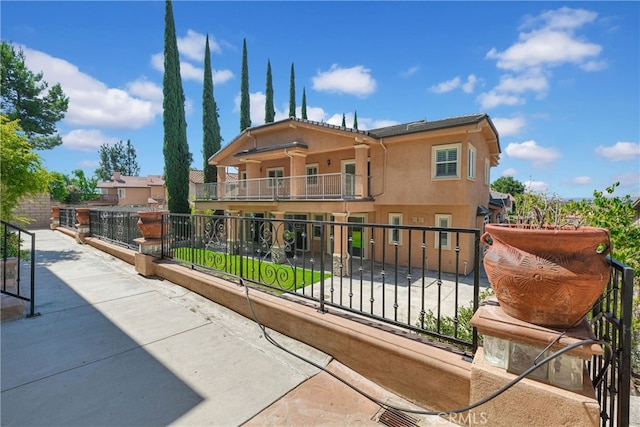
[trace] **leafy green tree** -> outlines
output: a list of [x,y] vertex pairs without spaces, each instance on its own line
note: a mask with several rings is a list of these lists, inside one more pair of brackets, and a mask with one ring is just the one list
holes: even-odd
[[99,149],[100,166],[94,173],[100,181],[110,181],[115,171],[125,176],[138,176],[140,171],[137,159],[136,150],[128,139],[126,144],[120,141],[112,146],[106,144],[102,144]]
[[296,112],[295,89],[295,76],[294,65],[292,62],[290,72],[290,88],[289,111],[289,117],[296,117]]
[[220,149],[221,143],[220,127],[218,119],[219,117],[217,105],[215,101],[210,55],[209,39],[207,34],[206,38],[204,68],[203,103],[203,155],[204,159],[203,166],[205,183],[213,183],[217,182],[217,170],[216,166],[208,164],[208,159]]
[[240,115],[241,113],[240,122],[240,130],[241,132],[247,128],[251,127],[250,110],[250,97],[249,88],[248,65],[247,55],[246,38],[243,41],[242,67],[241,74],[241,86]]
[[358,129],[357,112],[356,110],[354,113],[353,128],[357,130]]
[[96,189],[98,180],[95,176],[90,178],[85,175],[84,171],[80,169],[75,169],[77,170],[73,170],[71,175],[68,179],[70,185],[78,189],[80,193],[80,199],[83,201],[92,200],[98,196]]
[[274,122],[275,118],[274,95],[272,80],[272,72],[270,62],[270,60],[268,60],[266,79],[266,88],[265,111],[265,123],[269,123]]
[[3,220],[25,222],[25,218],[15,218],[13,212],[20,198],[30,195],[36,195],[48,189],[49,173],[43,168],[41,159],[38,154],[34,152],[33,147],[29,142],[26,135],[20,127],[17,119],[11,120],[4,114],[0,114],[0,140],[1,144],[0,169],[0,216]]
[[301,114],[301,118],[305,120],[307,120],[308,119],[307,114],[307,109],[306,92],[304,86],[303,88],[302,99]]
[[60,202],[64,202],[68,194],[68,191],[66,187],[68,183],[66,177],[62,173],[58,172],[50,172],[50,176],[49,189],[51,196],[55,200]]
[[504,176],[495,180],[491,185],[491,189],[498,192],[508,194],[515,196],[519,194],[523,194],[525,190],[524,184],[510,176]]
[[344,113],[343,112],[342,119],[341,127],[346,128],[346,118]]
[[173,213],[190,213],[190,208],[188,198],[190,165],[192,157],[188,145],[186,131],[186,121],[184,107],[185,100],[180,72],[180,65],[171,0],[167,0],[165,16],[164,51],[163,102],[163,115],[164,137],[163,151],[165,162],[164,176],[168,195],[168,209]]
[[54,148],[62,143],[62,138],[57,133],[56,123],[64,118],[68,107],[68,99],[65,95],[59,83],[49,88],[41,73],[35,74],[26,67],[23,50],[17,50],[9,43],[2,41],[0,48],[1,52],[0,73],[0,108],[10,121],[18,119],[22,130],[26,135],[26,139],[34,149],[42,150]]

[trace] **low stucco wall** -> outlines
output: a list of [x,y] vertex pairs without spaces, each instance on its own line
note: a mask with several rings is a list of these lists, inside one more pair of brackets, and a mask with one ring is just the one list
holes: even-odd
[[[250,296],[252,304],[259,321],[265,326],[307,344],[328,354],[346,366],[383,387],[421,406],[438,411],[450,410],[468,405],[470,396],[471,363],[465,361],[458,355],[376,327],[371,324],[363,324],[332,312],[324,313],[318,312],[317,307],[307,302],[297,301],[251,289]],[[170,261],[163,261],[93,238],[86,238],[86,243],[134,265],[146,275],[158,276],[184,287],[249,318],[253,319],[246,297],[244,288],[236,283],[186,268]],[[59,229],[67,234],[74,236],[69,230]]]

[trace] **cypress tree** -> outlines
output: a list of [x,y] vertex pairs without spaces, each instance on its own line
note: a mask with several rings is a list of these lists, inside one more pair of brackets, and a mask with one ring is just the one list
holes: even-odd
[[250,110],[249,80],[248,73],[247,54],[246,39],[243,39],[243,48],[241,78],[241,101],[240,108],[241,112],[240,123],[240,130],[241,132],[247,128],[251,127]]
[[272,73],[271,69],[270,60],[268,60],[266,79],[266,88],[265,111],[265,123],[269,123],[274,122],[275,118],[274,97],[272,81]]
[[168,208],[171,213],[190,213],[188,198],[191,155],[188,145],[186,131],[186,121],[184,107],[185,99],[181,81],[179,55],[175,31],[175,27],[171,1],[167,0],[165,15],[163,96],[163,118],[164,136],[163,151],[165,162],[164,176],[168,194]]
[[306,95],[306,92],[304,86],[303,88],[302,99],[301,114],[301,118],[305,120],[307,120],[308,119],[307,114]]
[[355,111],[354,114],[353,128],[357,130],[358,128],[357,115],[357,111]]
[[219,116],[214,96],[214,92],[211,65],[209,39],[207,34],[206,39],[204,65],[203,104],[203,154],[204,160],[203,164],[204,178],[204,183],[213,183],[217,182],[217,170],[216,166],[208,164],[208,159],[220,149],[221,142],[220,129],[218,119]]
[[346,128],[346,120],[345,115],[343,112],[342,119],[341,127]]
[[293,62],[291,66],[290,77],[290,89],[289,112],[289,117],[296,117],[296,111],[295,113],[296,108],[295,93],[295,80],[294,65]]

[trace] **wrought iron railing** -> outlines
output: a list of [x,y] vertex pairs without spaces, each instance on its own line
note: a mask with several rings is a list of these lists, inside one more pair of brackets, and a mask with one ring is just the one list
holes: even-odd
[[114,243],[123,245],[136,250],[138,246],[134,239],[142,237],[137,226],[138,216],[137,212],[96,210],[90,210],[90,232],[92,236]]
[[60,208],[60,226],[73,230],[77,230],[76,224],[77,224],[76,216],[76,212],[75,208]]
[[[1,265],[0,280],[0,293],[14,297],[29,303],[29,313],[26,317],[32,317],[36,315],[35,308],[35,234],[10,223],[0,220],[0,261]],[[28,261],[29,269],[28,275],[23,274],[23,263]],[[25,278],[29,279],[29,283],[25,283]]]
[[629,426],[630,412],[631,350],[632,343],[633,291],[634,270],[616,260],[611,259],[611,278],[602,298],[594,306],[592,312],[592,327],[597,339],[607,342],[611,348],[612,352],[603,356],[594,356],[588,365],[589,371],[596,390],[596,396],[600,404],[600,410],[601,426],[612,426],[625,427]]
[[477,335],[475,329],[461,321],[459,314],[466,304],[473,313],[477,307],[479,288],[479,230],[296,220],[172,214],[169,218],[169,235],[162,255],[195,268],[204,269],[216,274],[232,274],[262,287],[286,294],[314,301],[322,312],[330,307],[384,324],[456,346],[471,356],[477,347]]
[[196,200],[264,200],[287,199],[339,199],[362,198],[361,176],[344,173],[331,173],[333,174],[310,175],[287,177],[278,177],[227,181],[220,183],[206,183],[197,191]]

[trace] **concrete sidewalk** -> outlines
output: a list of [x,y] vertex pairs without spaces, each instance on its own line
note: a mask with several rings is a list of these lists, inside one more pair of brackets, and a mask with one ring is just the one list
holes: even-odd
[[[1,362],[1,424],[24,426],[65,426],[204,425],[231,426],[244,425],[381,425],[377,418],[388,415],[379,406],[319,369],[268,343],[256,323],[167,281],[148,279],[136,274],[134,267],[58,232],[41,229],[36,236],[36,309],[42,316],[2,323]],[[270,330],[270,335],[286,348],[338,374],[382,401],[413,409],[420,409],[361,377],[317,350]],[[443,418],[411,414],[415,425],[450,424]]]

